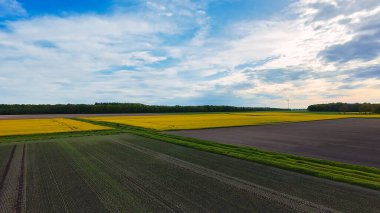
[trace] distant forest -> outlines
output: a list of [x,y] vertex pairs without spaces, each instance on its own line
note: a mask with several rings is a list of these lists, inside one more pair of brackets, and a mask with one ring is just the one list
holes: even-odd
[[250,111],[266,111],[283,110],[285,109],[273,108],[251,107],[218,106],[211,105],[197,106],[171,106],[149,105],[142,104],[136,103],[97,103],[93,104],[71,104],[41,105],[17,104],[0,104],[0,114],[3,115],[32,114],[85,114],[108,113],[160,113],[183,112],[227,112]]
[[338,102],[338,103],[318,104],[308,106],[308,111],[321,112],[354,112],[373,113],[380,113],[380,104],[360,103],[344,103]]

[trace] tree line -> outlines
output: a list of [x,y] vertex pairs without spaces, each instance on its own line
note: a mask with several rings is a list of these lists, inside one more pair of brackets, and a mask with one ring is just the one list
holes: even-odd
[[241,107],[212,105],[194,106],[178,106],[148,105],[137,103],[97,103],[93,104],[54,104],[56,105],[44,104],[35,105],[29,104],[0,104],[0,114],[3,115],[32,114],[85,114],[108,113],[160,113],[183,112],[224,112],[259,111],[266,111],[283,110],[285,109],[261,107]]
[[338,103],[318,104],[316,104],[308,106],[308,111],[325,112],[352,112],[373,113],[380,113],[380,104],[362,103],[344,103],[338,102]]

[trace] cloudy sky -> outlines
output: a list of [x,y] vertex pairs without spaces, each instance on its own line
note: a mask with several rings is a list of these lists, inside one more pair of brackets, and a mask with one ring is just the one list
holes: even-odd
[[150,1],[136,0],[0,0],[0,103],[83,103],[106,102],[138,102],[147,104],[190,105],[201,105],[205,104],[285,107],[288,97],[293,108],[301,108],[314,103],[337,102],[380,102],[380,0],[216,0],[154,0]]

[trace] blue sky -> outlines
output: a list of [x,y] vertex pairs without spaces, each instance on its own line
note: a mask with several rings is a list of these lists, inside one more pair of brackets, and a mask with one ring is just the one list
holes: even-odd
[[337,102],[380,102],[380,2],[376,0],[221,0],[183,0],[179,1],[169,0],[144,1],[140,0],[68,0],[64,1],[48,0],[0,0],[0,103],[83,103],[106,102],[138,102],[148,104],[170,104],[199,105],[203,104],[286,107],[288,97],[293,108],[302,108],[314,103]]

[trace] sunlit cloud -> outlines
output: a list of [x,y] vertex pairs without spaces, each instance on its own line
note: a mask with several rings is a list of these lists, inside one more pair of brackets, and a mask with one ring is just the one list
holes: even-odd
[[[291,1],[280,10],[259,18],[246,17],[230,18],[229,23],[218,23],[218,14],[210,15],[208,11],[214,6],[215,1],[136,1],[132,11],[124,1],[116,1],[106,13],[79,13],[28,15],[28,9],[16,1],[2,0],[0,4],[0,14],[14,17],[1,19],[0,38],[0,94],[4,103],[85,103],[113,101],[122,102],[140,102],[150,104],[222,104],[284,107],[289,97],[294,107],[301,108],[313,103],[341,101],[354,102],[380,102],[380,63],[379,41],[380,33],[380,2],[371,0],[361,1],[333,1],[313,0]],[[215,33],[214,28],[223,28],[223,32]],[[17,6],[4,7],[7,2]]]

